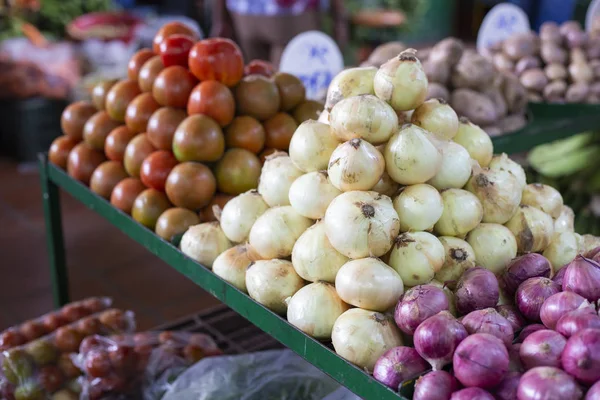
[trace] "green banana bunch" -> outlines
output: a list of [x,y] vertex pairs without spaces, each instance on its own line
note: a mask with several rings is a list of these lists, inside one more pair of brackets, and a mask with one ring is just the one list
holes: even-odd
[[561,140],[538,146],[531,151],[528,156],[528,162],[535,170],[548,178],[554,178],[566,176],[579,172],[593,166],[598,166],[599,158],[597,155],[600,150],[600,146],[598,134],[591,132],[587,132]]

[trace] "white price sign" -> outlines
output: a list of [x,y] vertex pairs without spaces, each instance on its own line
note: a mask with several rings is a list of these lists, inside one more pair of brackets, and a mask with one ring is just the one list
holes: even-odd
[[591,32],[592,25],[594,18],[599,17],[600,17],[600,0],[593,0],[589,6],[587,12],[586,11],[585,27],[587,32]]
[[525,12],[519,7],[513,4],[507,3],[501,3],[492,8],[485,17],[479,30],[477,40],[477,48],[479,52],[483,52],[487,48],[498,42],[502,41],[515,34],[520,33],[525,33],[530,31],[530,26],[528,18]]
[[339,48],[333,39],[327,35],[319,31],[308,31],[298,35],[288,44],[283,52],[279,68],[280,71],[292,74],[300,78],[306,87],[306,95],[308,99],[314,99],[323,98],[331,81],[344,67],[343,57]]

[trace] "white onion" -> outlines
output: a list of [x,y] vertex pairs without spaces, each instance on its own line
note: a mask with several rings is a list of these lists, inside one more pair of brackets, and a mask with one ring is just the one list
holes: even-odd
[[328,168],[329,179],[332,184],[341,191],[364,190],[369,190],[375,186],[380,179],[385,169],[385,161],[382,154],[370,143],[361,139],[353,139],[338,146],[331,156]]
[[373,81],[378,69],[374,67],[358,67],[344,70],[335,76],[329,86],[325,106],[325,110],[331,110],[333,106],[342,100],[349,97],[365,94],[374,94]]
[[404,285],[402,280],[396,271],[377,258],[369,258],[352,260],[343,265],[336,276],[335,285],[337,291],[340,297],[344,302],[363,309],[384,312],[396,305],[404,291]]
[[212,268],[214,273],[240,290],[247,293],[246,285],[245,281],[246,271],[248,267],[254,260],[248,245],[237,245],[221,253],[215,260]]
[[332,343],[337,354],[359,367],[372,371],[376,362],[381,355],[392,348],[403,345],[402,337],[399,330],[391,318],[381,313],[355,308],[343,313],[335,322],[332,333]]
[[372,95],[361,95],[347,98],[337,103],[331,110],[330,119],[331,132],[341,141],[347,141],[352,139],[359,138],[374,144],[378,144],[385,143],[398,128],[398,117],[394,109],[385,102]]
[[481,167],[487,167],[491,161],[493,154],[493,144],[488,134],[482,129],[465,118],[460,118],[459,123],[459,127],[457,135],[453,139],[453,141],[463,146],[469,153],[471,157],[478,162]]
[[523,191],[521,203],[527,205],[538,208],[547,213],[554,218],[559,218],[563,204],[563,200],[560,192],[551,186],[537,183],[526,185]]
[[575,215],[573,210],[568,206],[564,205],[561,207],[561,211],[559,215],[554,221],[554,233],[567,232],[574,232],[574,221]]
[[334,324],[338,317],[350,308],[349,305],[343,302],[338,295],[334,286],[325,282],[315,282],[303,287],[294,294],[288,302],[287,318],[290,323],[305,333],[315,338],[323,340],[330,339]]
[[456,113],[446,101],[442,99],[429,99],[415,109],[411,118],[411,122],[432,133],[440,139],[447,140],[451,140],[458,132],[459,121]]
[[289,191],[289,197],[291,206],[301,215],[313,219],[322,219],[327,208],[333,199],[343,192],[332,185],[328,178],[327,171],[315,171],[303,175],[296,179],[292,184]]
[[329,125],[330,117],[330,112],[326,110],[323,110],[319,116],[317,120],[317,122],[323,123],[324,124]]
[[415,231],[426,231],[431,230],[442,215],[444,207],[441,195],[433,186],[426,184],[418,184],[402,188],[400,193],[393,201],[394,208],[398,214],[400,221],[400,232]]
[[428,133],[414,124],[407,124],[391,137],[385,149],[384,153],[387,171],[394,181],[404,185],[410,185],[420,183],[424,183],[432,178],[439,172],[442,160],[442,156],[440,151],[427,137]]
[[555,233],[552,238],[549,244],[543,252],[543,256],[549,260],[553,267],[555,274],[563,267],[572,261],[580,252],[580,244],[578,239],[578,235],[572,232],[562,232],[560,233]]
[[292,253],[292,262],[295,270],[302,278],[308,281],[315,282],[320,280],[332,283],[334,283],[338,271],[349,259],[333,248],[326,235],[324,222],[320,221],[306,230],[295,243]]
[[476,266],[475,252],[469,243],[459,238],[447,236],[442,236],[437,239],[443,244],[445,252],[445,260],[443,266],[435,275],[436,280],[443,283],[447,283],[450,287],[454,288],[465,270]]
[[182,236],[180,244],[180,248],[183,253],[206,267],[211,268],[215,260],[221,253],[230,248],[232,244],[226,236],[220,226],[218,222],[209,222],[190,227]]
[[220,220],[220,224],[223,231],[229,240],[236,243],[241,243],[247,241],[250,230],[258,217],[264,213],[269,207],[265,202],[260,194],[255,190],[251,190],[237,196],[229,201],[224,207],[221,213]]
[[475,168],[473,172],[472,176],[464,188],[477,196],[483,207],[483,222],[503,224],[507,222],[516,212],[521,201],[521,187],[519,182],[516,177],[509,172],[505,171]]
[[549,245],[554,233],[554,222],[550,216],[537,208],[523,205],[519,207],[516,213],[505,225],[513,234],[517,242],[517,248],[519,253],[541,252]]
[[292,183],[304,173],[296,167],[289,156],[283,152],[277,152],[267,157],[263,165],[258,186],[258,191],[262,196],[264,201],[271,207],[282,206],[289,205],[289,190]]
[[480,223],[483,217],[483,206],[477,197],[473,194],[465,190],[459,189],[446,189],[441,192],[444,208],[442,215],[434,227],[435,232],[440,235],[445,236],[463,237]]
[[384,171],[381,178],[378,182],[371,190],[376,192],[387,196],[392,197],[396,194],[400,186],[400,185],[393,180],[386,171]]
[[304,172],[309,172],[323,170],[327,168],[331,155],[340,142],[331,134],[329,125],[324,123],[312,120],[306,120],[296,130],[290,142],[289,149],[289,155],[296,168]]
[[515,238],[511,231],[503,225],[492,223],[482,223],[469,233],[466,240],[470,244],[474,251],[477,264],[491,271],[495,274],[499,274],[503,272],[506,266],[517,254],[517,243]]
[[472,170],[471,163],[471,157],[465,148],[454,142],[448,142],[440,148],[442,156],[441,165],[437,174],[427,182],[439,190],[451,188],[462,188],[470,178]]
[[427,96],[428,82],[425,72],[413,49],[409,49],[402,52],[397,56],[383,64],[376,73],[374,80],[374,89],[376,96],[387,102],[397,111],[405,111],[414,109],[424,102]]
[[586,235],[582,235],[581,244],[581,253],[584,254],[598,247],[600,247],[600,237],[595,236],[590,234],[584,234]]
[[249,243],[263,259],[285,258],[291,255],[293,247],[296,242],[303,232],[311,226],[314,221],[300,215],[290,206],[283,206],[269,209],[259,217],[251,229],[249,236]]
[[491,170],[496,170],[505,171],[510,173],[516,177],[522,189],[527,185],[525,172],[521,165],[516,162],[512,160],[504,153],[494,156],[491,161],[488,168]]
[[398,272],[404,284],[409,287],[427,283],[431,281],[434,277],[435,273],[441,269],[445,261],[445,252],[444,247],[438,239],[432,234],[425,232],[408,232],[400,235],[396,240],[389,258],[389,265]]
[[346,256],[353,259],[370,257],[371,256],[380,257],[389,251],[399,231],[399,221],[398,216],[389,197],[373,192],[351,191],[342,194],[334,199],[327,209],[324,219],[326,234],[331,244],[337,251]]
[[291,262],[284,260],[274,259],[272,260],[260,260],[255,262],[249,266],[246,272],[246,287],[251,298],[275,312],[283,315],[287,309],[286,299],[292,296],[306,284],[297,274],[293,268]]

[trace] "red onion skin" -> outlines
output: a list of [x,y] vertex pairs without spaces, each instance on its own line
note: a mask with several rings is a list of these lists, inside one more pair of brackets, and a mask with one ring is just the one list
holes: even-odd
[[521,343],[514,343],[508,348],[509,356],[509,372],[523,372],[524,370],[520,357],[520,351]]
[[466,388],[453,393],[449,400],[494,400],[494,397],[490,393],[483,389],[476,387],[469,387],[471,388]]
[[457,347],[468,335],[466,330],[463,325],[459,322],[447,311],[443,311],[439,313],[423,322],[416,330],[413,339],[415,348],[422,358],[431,364],[434,370],[439,370],[452,361],[452,358]]
[[564,291],[553,295],[546,299],[540,310],[540,317],[543,324],[550,329],[555,329],[557,323],[560,318],[567,313],[581,307],[592,306],[585,298],[573,292]]
[[508,372],[505,377],[499,385],[494,388],[493,393],[496,400],[512,400],[516,399],[517,390],[522,373],[518,372]]
[[566,266],[565,266],[558,271],[552,279],[555,282],[562,287],[563,283],[564,275],[566,271]]
[[517,400],[579,400],[582,396],[582,391],[573,378],[565,372],[555,367],[537,367],[528,371],[522,376],[518,386],[517,395]]
[[558,284],[547,278],[539,277],[531,278],[522,283],[517,290],[515,297],[517,307],[523,316],[530,321],[541,322],[540,316],[540,312],[543,302],[549,297],[557,293],[561,290]]
[[502,276],[502,278],[505,284],[504,286],[508,293],[513,295],[521,284],[529,278],[538,277],[544,277],[548,278],[553,274],[552,266],[548,259],[542,255],[535,253],[530,253],[515,258],[508,264]]
[[598,381],[598,382],[591,386],[587,392],[584,400],[600,400],[600,381]]
[[483,310],[475,310],[465,316],[464,317],[461,322],[469,334],[480,333],[487,333],[497,337],[504,342],[505,346],[510,346],[514,338],[514,331],[509,321],[492,308],[488,308]]
[[571,336],[567,342],[562,355],[562,359],[563,369],[568,373],[576,378],[580,382],[587,385],[591,385],[600,380],[600,329],[585,329]]
[[461,342],[454,353],[453,362],[453,368],[455,377],[466,387],[478,387],[486,389],[492,388],[500,383],[504,378],[509,366],[509,356],[506,348],[502,341],[496,337],[485,333],[478,333],[470,336]]
[[590,259],[594,259],[595,256],[600,253],[600,247],[597,247],[591,250],[586,253],[585,253],[584,257]]
[[564,274],[562,286],[563,291],[569,291],[574,292],[588,299],[590,302],[594,302],[600,299],[600,264],[590,259],[588,259],[582,256],[577,256],[574,260],[565,267],[567,269]]
[[442,370],[438,371],[432,371],[422,376],[416,381],[412,400],[448,400],[451,398],[451,394],[459,389],[459,384],[455,377],[445,371]]
[[402,381],[415,376],[430,368],[426,361],[422,359],[415,349],[410,347],[400,346],[391,349],[384,353],[377,361],[374,367],[373,376],[376,380],[393,389],[397,390]]
[[600,317],[590,308],[581,308],[570,312],[561,317],[558,321],[556,327],[556,331],[568,338],[583,329],[591,328],[600,329]]
[[481,267],[471,268],[464,272],[459,281],[455,292],[456,298],[456,308],[460,315],[468,314],[470,312],[479,309],[483,309],[493,307],[498,303],[499,297],[499,287],[497,277],[490,271]]
[[525,319],[520,313],[516,307],[511,305],[501,305],[496,307],[496,311],[501,315],[508,320],[512,327],[514,333],[521,331],[525,327],[526,323]]
[[397,305],[395,310],[394,317],[397,326],[405,333],[412,335],[420,323],[442,311],[449,310],[449,304],[448,299],[443,290],[432,285],[420,285],[412,288],[407,291]]
[[528,336],[537,331],[546,329],[545,325],[539,324],[533,324],[527,326],[521,331],[519,335],[515,341],[517,343],[522,343]]
[[556,331],[545,329],[534,332],[525,339],[521,345],[520,350],[520,359],[525,368],[529,369],[540,366],[547,366],[561,368],[561,355],[567,342],[566,338]]

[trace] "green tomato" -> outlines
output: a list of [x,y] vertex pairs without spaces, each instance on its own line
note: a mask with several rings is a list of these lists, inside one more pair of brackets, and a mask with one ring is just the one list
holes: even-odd
[[39,366],[50,364],[56,362],[58,358],[58,350],[53,344],[46,340],[37,340],[27,345],[26,351],[32,358],[35,363]]
[[18,384],[25,381],[28,378],[32,376],[33,370],[33,364],[29,355],[24,351],[20,349],[13,349],[5,352],[2,367],[4,374],[9,381],[14,384]]

